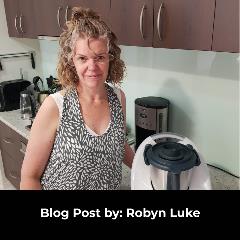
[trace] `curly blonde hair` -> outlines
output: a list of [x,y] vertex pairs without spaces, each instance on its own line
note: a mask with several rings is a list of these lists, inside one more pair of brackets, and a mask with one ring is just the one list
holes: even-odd
[[108,43],[109,54],[113,55],[113,60],[110,61],[109,66],[108,75],[106,81],[115,84],[120,84],[124,76],[126,68],[124,62],[120,58],[121,50],[116,43],[117,39],[115,35],[97,13],[90,9],[81,7],[74,7],[72,13],[71,20],[66,23],[67,28],[60,36],[59,44],[60,44],[59,60],[57,68],[58,80],[60,84],[64,87],[75,86],[79,80],[72,58],[74,53],[74,49],[76,42],[79,38],[98,38],[102,37],[107,39]]

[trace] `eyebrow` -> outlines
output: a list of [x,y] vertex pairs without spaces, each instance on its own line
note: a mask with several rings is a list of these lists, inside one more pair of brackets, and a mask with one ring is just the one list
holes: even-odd
[[[103,52],[99,53],[95,53],[96,57],[98,55],[107,54],[107,52]],[[85,55],[80,53],[76,53],[76,57],[77,55],[80,56],[89,57]]]

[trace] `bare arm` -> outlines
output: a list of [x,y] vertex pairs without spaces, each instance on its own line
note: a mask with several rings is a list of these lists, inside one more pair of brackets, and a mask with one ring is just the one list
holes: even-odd
[[46,166],[54,141],[56,133],[58,122],[59,114],[57,106],[53,99],[49,95],[45,100],[40,108],[34,121],[32,126],[28,143],[25,156],[22,167],[21,174],[21,178],[20,189],[41,189],[40,180],[42,174]]
[[[125,144],[125,156],[123,161],[125,165],[127,165],[130,169],[132,166],[133,159],[134,157],[134,153],[133,151],[127,142]],[[125,95],[121,90],[121,101],[124,115],[125,121],[125,132],[126,130],[126,99]]]

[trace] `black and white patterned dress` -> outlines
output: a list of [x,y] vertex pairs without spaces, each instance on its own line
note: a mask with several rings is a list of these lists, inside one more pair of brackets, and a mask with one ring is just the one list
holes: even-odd
[[41,184],[43,189],[51,189],[68,190],[72,189],[93,190],[111,190],[118,189],[120,185],[122,176],[122,163],[124,156],[125,130],[124,129],[124,117],[121,104],[116,94],[114,93],[113,88],[106,84],[107,93],[111,116],[110,124],[105,133],[99,136],[94,136],[90,134],[86,128],[80,109],[80,105],[76,89],[72,89],[64,96],[62,118],[56,136],[52,151],[49,160],[41,178]]

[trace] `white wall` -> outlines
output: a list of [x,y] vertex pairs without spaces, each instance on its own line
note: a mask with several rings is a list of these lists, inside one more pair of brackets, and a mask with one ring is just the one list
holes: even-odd
[[39,40],[35,39],[30,39],[10,38],[8,35],[7,25],[5,12],[3,0],[0,0],[0,54],[17,53],[22,52],[35,51],[35,59],[36,69],[32,69],[30,57],[22,57],[6,59],[1,59],[1,63],[4,71],[0,71],[0,82],[8,80],[19,79],[20,77],[20,68],[22,68],[23,74],[24,79],[31,81],[33,77],[37,75],[41,76],[42,74],[41,64],[41,60],[39,48]]
[[170,110],[170,131],[183,135],[191,139],[197,146],[202,153],[208,163],[218,166],[239,176],[239,79],[239,55],[231,53],[221,53],[202,51],[194,51],[132,47],[122,47],[123,51],[123,57],[127,66],[128,73],[123,85],[127,99],[127,112],[128,122],[133,128],[134,124],[134,101],[137,97],[150,96],[159,96],[169,99],[171,103]]

